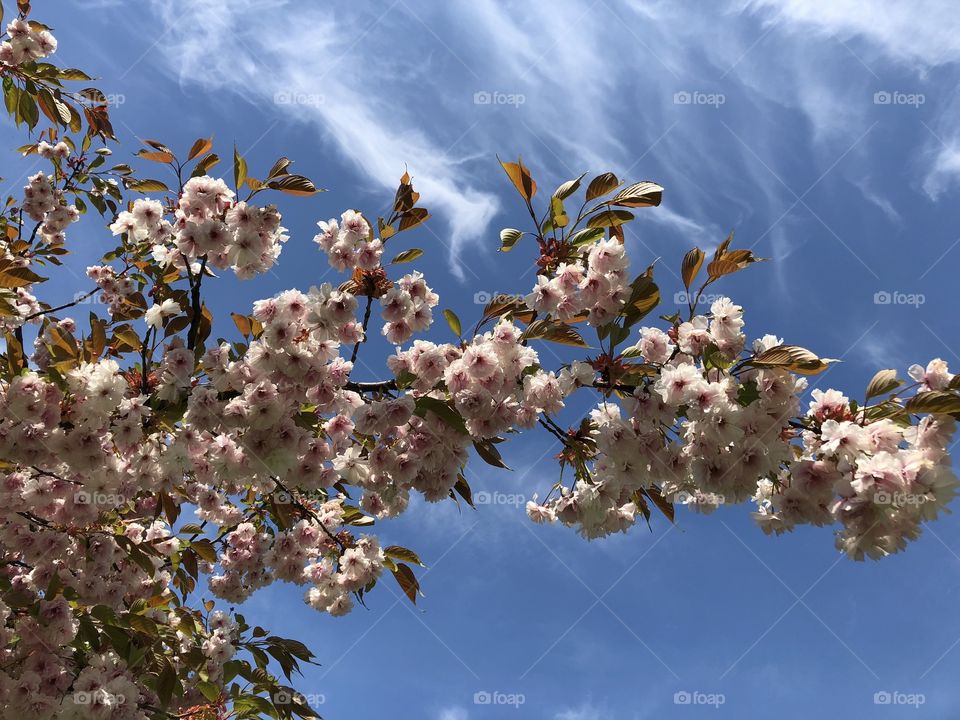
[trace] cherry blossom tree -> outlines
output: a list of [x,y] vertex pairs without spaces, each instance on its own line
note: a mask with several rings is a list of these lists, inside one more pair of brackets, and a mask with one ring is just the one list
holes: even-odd
[[[522,161],[500,163],[530,216],[530,230],[503,229],[500,250],[537,243],[537,280],[530,292],[491,301],[470,331],[452,309],[441,310],[447,326],[426,339],[441,303],[421,272],[401,269],[422,255],[399,236],[429,219],[407,173],[400,180],[389,217],[370,218],[354,208],[320,223],[315,242],[343,282],[281,293],[232,314],[232,323],[216,322],[203,299],[209,284],[252,279],[277,265],[287,236],[278,207],[260,201],[278,194],[309,197],[319,190],[282,157],[258,180],[234,148],[230,178],[220,179],[212,139],[199,139],[184,154],[150,140],[137,157],[165,168],[166,182],[110,158],[116,142],[102,91],[73,88],[91,77],[49,62],[58,45],[49,27],[30,18],[29,2],[20,2],[0,45],[0,72],[7,114],[32,134],[20,151],[47,161],[0,214],[0,327],[5,341],[0,363],[0,706],[4,718],[203,718],[315,716],[290,685],[301,664],[315,658],[307,646],[250,624],[232,607],[271,582],[295,583],[311,608],[339,617],[391,575],[413,603],[418,598],[417,553],[372,534],[376,521],[403,514],[413,493],[431,502],[473,502],[463,470],[470,457],[505,468],[498,446],[519,431],[546,432],[560,442],[558,480],[526,507],[533,522],[562,522],[589,540],[684,510],[706,513],[725,503],[751,503],[759,529],[777,535],[803,523],[833,527],[837,549],[856,560],[898,553],[944,510],[958,485],[946,452],[960,408],[960,382],[941,359],[910,368],[908,381],[881,369],[860,397],[814,389],[808,408],[800,400],[810,377],[832,362],[771,335],[748,341],[741,307],[723,296],[699,313],[706,288],[762,260],[726,239],[710,255],[693,248],[680,263],[688,313],[656,316],[660,295],[652,267],[632,272],[622,229],[638,211],[659,205],[664,188],[650,181],[626,184],[611,173],[565,182],[546,198]],[[70,303],[41,300],[46,270],[68,261],[70,225],[96,212],[116,246],[85,272],[91,286]],[[360,377],[355,365],[369,335],[379,333],[395,348],[379,377]],[[568,345],[581,359],[549,369],[538,350],[547,342]],[[555,419],[576,395],[595,407],[570,428]],[[80,303],[96,294],[104,311],[74,318]]]

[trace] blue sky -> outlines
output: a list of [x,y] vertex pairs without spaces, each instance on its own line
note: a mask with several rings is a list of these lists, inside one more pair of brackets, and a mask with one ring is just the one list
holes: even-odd
[[[226,277],[210,292],[218,316],[281,290],[335,279],[311,242],[316,222],[354,206],[374,215],[389,202],[406,166],[434,219],[397,243],[427,250],[418,267],[466,326],[478,317],[477,293],[526,291],[532,283],[532,246],[497,255],[499,228],[524,226],[522,208],[495,161],[521,154],[545,192],[586,170],[665,185],[663,206],[643,212],[626,237],[636,268],[658,258],[657,277],[670,313],[680,259],[693,243],[709,250],[734,229],[738,244],[772,260],[728,280],[720,289],[745,306],[749,334],[773,333],[842,362],[816,380],[858,396],[875,370],[941,357],[960,368],[955,309],[960,128],[957,123],[960,41],[955,7],[947,0],[894,4],[875,1],[631,2],[604,0],[289,3],[256,0],[144,3],[77,0],[35,10],[38,18],[56,27],[61,61],[97,73],[100,87],[117,101],[112,114],[127,159],[140,136],[185,149],[197,137],[214,133],[223,158],[235,141],[256,175],[283,154],[329,192],[307,200],[280,200],[290,236],[276,272],[241,285]],[[414,547],[430,567],[421,577],[426,597],[413,609],[387,578],[362,608],[343,620],[321,616],[301,604],[299,589],[279,585],[261,592],[244,608],[249,618],[311,645],[323,666],[308,669],[299,685],[326,718],[408,717],[442,720],[709,717],[948,717],[960,711],[955,679],[960,665],[960,524],[951,517],[928,529],[905,555],[861,565],[836,556],[829,529],[810,529],[772,540],[753,527],[746,507],[726,508],[707,518],[688,514],[589,545],[564,528],[533,526],[509,503],[460,510],[452,503],[415,506],[405,518],[378,525],[386,541]],[[526,496],[546,490],[556,472],[550,435],[531,435],[505,446],[512,474],[474,462],[468,476],[475,490]],[[79,263],[92,263],[111,241],[89,218],[73,236]],[[484,692],[524,697],[520,707],[474,702]],[[363,379],[376,377],[383,345],[367,347]],[[80,280],[62,270],[58,286],[68,299]],[[678,691],[700,703],[722,693],[723,705],[677,704]],[[12,149],[23,142],[6,127],[1,138]],[[877,692],[898,693],[890,705],[874,704]],[[23,178],[7,170],[6,183],[17,189]],[[434,337],[449,339],[441,321]],[[919,693],[923,705],[902,705]]]

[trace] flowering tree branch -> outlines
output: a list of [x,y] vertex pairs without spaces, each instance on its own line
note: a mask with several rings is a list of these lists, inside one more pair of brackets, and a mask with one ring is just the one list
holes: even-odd
[[[947,452],[960,406],[960,381],[941,359],[909,368],[910,385],[889,368],[875,374],[860,403],[835,390],[807,390],[807,382],[833,362],[771,335],[748,341],[742,307],[723,297],[700,310],[706,288],[762,260],[726,238],[711,255],[695,247],[679,263],[689,314],[653,315],[661,300],[653,266],[632,270],[622,231],[637,211],[658,206],[664,189],[649,180],[626,185],[612,173],[566,181],[546,198],[522,161],[500,163],[528,213],[532,228],[501,231],[501,251],[536,242],[536,282],[528,294],[491,300],[467,338],[453,309],[442,310],[456,343],[426,340],[440,299],[420,272],[396,270],[424,253],[409,246],[384,263],[385,247],[430,218],[405,172],[386,220],[350,210],[320,223],[314,242],[345,281],[302,292],[292,288],[233,313],[234,339],[210,342],[214,321],[200,291],[210,267],[246,281],[275,267],[287,238],[277,206],[254,204],[265,192],[307,197],[320,191],[284,157],[256,178],[234,148],[232,185],[209,174],[219,161],[210,138],[199,138],[185,153],[148,139],[136,158],[166,167],[176,178],[174,190],[122,162],[107,167],[113,135],[103,93],[69,91],[66,83],[91,79],[85,73],[48,62],[57,42],[23,2],[0,42],[0,71],[7,108],[14,122],[33,130],[50,121],[22,151],[47,161],[0,215],[0,410],[0,631],[5,641],[0,687],[14,716],[69,718],[92,706],[110,719],[316,716],[286,682],[314,655],[303,644],[251,626],[233,607],[273,581],[298,585],[310,607],[337,617],[347,613],[389,575],[413,603],[419,598],[416,551],[383,542],[370,528],[407,510],[411,499],[473,501],[464,470],[473,457],[506,469],[499,445],[538,424],[559,443],[558,479],[525,507],[532,521],[562,523],[588,539],[625,531],[659,512],[671,523],[679,509],[707,513],[724,504],[749,503],[762,531],[777,535],[801,525],[833,526],[836,548],[857,560],[900,552],[945,510],[957,487]],[[86,270],[96,289],[55,308],[40,300],[46,272],[69,254],[67,231],[93,209],[119,244]],[[378,331],[394,349],[381,380],[351,380],[361,344]],[[58,315],[97,293],[105,309],[82,324]],[[570,360],[550,370],[539,353],[546,342],[564,347]],[[24,347],[26,325],[36,329],[33,348]],[[565,429],[560,414],[577,418]]]

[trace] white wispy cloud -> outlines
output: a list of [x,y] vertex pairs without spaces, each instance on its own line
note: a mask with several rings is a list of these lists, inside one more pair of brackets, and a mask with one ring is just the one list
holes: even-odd
[[956,6],[940,0],[915,0],[909,3],[893,3],[882,0],[832,0],[828,4],[811,0],[748,0],[746,7],[774,11],[771,21],[791,27],[799,33],[806,29],[813,29],[827,35],[848,39],[858,36],[865,38],[891,57],[928,66],[933,66],[957,60],[960,56],[960,36],[956,31]]
[[575,708],[566,708],[555,715],[555,720],[599,720],[609,718],[609,715],[601,715],[600,709],[588,703],[585,703]]
[[[274,104],[278,116],[315,125],[319,137],[379,188],[390,190],[405,167],[412,173],[427,206],[447,224],[431,228],[451,249],[452,271],[464,276],[464,248],[482,240],[491,253],[496,244],[490,227],[508,190],[493,158],[523,155],[545,190],[581,172],[612,170],[631,179],[653,179],[667,186],[663,207],[639,213],[642,221],[672,244],[714,244],[742,219],[760,213],[774,222],[805,188],[786,188],[780,180],[797,150],[829,174],[857,182],[870,162],[871,140],[850,146],[870,124],[877,73],[892,62],[928,67],[960,57],[960,41],[955,38],[943,3],[921,2],[922,11],[876,2],[865,13],[854,0],[823,4],[797,0],[731,0],[705,10],[701,3],[654,0],[558,0],[515,7],[491,0],[456,0],[436,6],[397,0],[325,5],[263,0],[174,0],[153,5],[166,26],[158,49],[184,82],[231,91],[269,108],[278,93],[294,102]],[[926,137],[930,160],[918,183],[934,198],[960,173],[960,137],[936,125],[943,141]],[[676,93],[717,93],[722,89],[722,105],[713,107],[678,104]],[[799,116],[807,122],[784,144],[782,122]],[[875,188],[863,197],[890,215],[890,200]]]
[[441,709],[437,716],[437,720],[468,720],[469,714],[465,708],[458,706],[453,706]]
[[[747,0],[743,8],[759,13],[785,33],[800,36],[812,31],[839,42],[871,74],[878,89],[887,90],[883,64],[892,62],[904,65],[912,70],[918,84],[926,77],[930,69],[960,62],[960,35],[956,31],[956,8],[952,3],[939,0],[920,0],[910,3],[891,3],[880,0],[834,0],[828,4],[807,0]],[[922,186],[931,198],[937,199],[946,188],[960,177],[960,135],[955,122],[958,97],[940,98],[941,109],[922,152],[929,160]],[[814,102],[806,105],[833,117],[851,104]],[[855,49],[849,42],[860,41]]]
[[[167,25],[169,36],[163,45],[168,63],[179,73],[182,82],[232,90],[259,104],[273,102],[278,112],[300,121],[315,124],[347,161],[359,168],[371,181],[390,191],[406,168],[414,178],[419,191],[448,222],[450,251],[455,260],[464,244],[482,235],[499,206],[495,195],[472,188],[457,166],[463,160],[456,136],[448,144],[420,130],[416,117],[409,115],[419,106],[415,103],[405,105],[379,87],[409,84],[396,75],[401,69],[369,53],[377,34],[372,28],[393,10],[389,9],[373,20],[358,13],[351,18],[320,7],[282,2],[204,0],[187,3],[156,3],[155,7]],[[283,13],[289,18],[280,34],[260,32],[264,13]],[[454,262],[451,269],[462,275],[462,266]]]

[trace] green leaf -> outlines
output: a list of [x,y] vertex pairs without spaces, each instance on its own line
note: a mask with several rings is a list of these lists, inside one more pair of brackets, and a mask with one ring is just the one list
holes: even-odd
[[674,522],[675,514],[674,505],[665,498],[660,490],[655,485],[645,489],[641,489],[641,492],[651,499],[656,506],[672,524]]
[[[309,196],[325,190],[318,189],[310,179],[300,175],[287,175],[278,179],[270,180],[266,186],[271,189],[278,190],[287,194],[298,196]],[[244,164],[244,173],[246,172]]]
[[408,548],[396,545],[392,545],[384,548],[384,554],[388,557],[393,558],[397,560],[406,561],[423,567],[424,565],[416,553]]
[[587,228],[602,228],[619,226],[632,220],[635,216],[628,211],[617,209],[609,209],[598,213],[589,218],[587,222]]
[[18,106],[19,98],[19,90],[14,83],[11,77],[8,75],[3,78],[2,84],[4,93],[4,101],[8,114],[15,115]]
[[565,200],[577,191],[580,186],[582,180],[586,173],[584,173],[577,178],[568,181],[560,185],[553,193],[553,197]]
[[505,228],[500,231],[501,248],[500,246],[500,252],[509,252],[520,238],[524,235],[524,232],[516,229],[509,228]]
[[235,187],[238,192],[240,188],[243,184],[247,176],[247,164],[240,154],[235,143],[233,160],[234,162],[233,169],[234,173]]
[[391,260],[391,264],[401,264],[413,261],[423,255],[423,250],[419,248],[413,248],[403,251],[398,254]]
[[94,79],[81,70],[74,68],[64,68],[59,70],[58,75],[60,79],[75,81],[87,81]]
[[454,311],[450,309],[444,309],[443,314],[449,326],[458,337],[462,337],[462,329],[460,320]]
[[631,285],[631,295],[623,310],[624,322],[624,327],[628,329],[633,326],[660,304],[660,291],[653,279],[653,266],[650,266],[644,273],[635,278]]
[[156,692],[162,706],[164,707],[168,706],[173,695],[174,691],[179,684],[179,680],[176,672],[173,666],[168,659],[162,658],[163,668],[157,681]]
[[740,385],[738,391],[737,400],[740,405],[744,407],[749,405],[760,398],[759,388],[755,380],[748,380]]
[[897,371],[893,369],[885,369],[877,372],[871,380],[866,389],[866,399],[868,399],[889,393],[904,383],[897,378]]
[[908,413],[915,414],[926,413],[949,414],[960,413],[960,395],[949,391],[929,391],[918,394],[906,402],[904,408]]
[[486,463],[495,467],[506,469],[510,469],[503,460],[501,455],[493,443],[488,439],[473,440],[473,445],[478,454]]
[[449,426],[453,429],[462,434],[469,434],[467,430],[463,419],[458,412],[445,402],[437,398],[429,396],[423,396],[416,399],[416,407],[415,414],[423,418],[428,411],[433,413]]
[[[458,474],[458,479],[453,489],[465,500],[470,507],[475,507],[472,495],[472,491],[468,483],[462,474]],[[451,498],[457,499],[451,490]]]
[[575,247],[579,247],[596,242],[604,236],[603,228],[588,228],[580,230],[569,236],[568,241]]
[[123,178],[123,183],[127,189],[142,193],[153,192],[169,192],[169,188],[161,181],[153,179],[145,179],[141,180],[130,178]]
[[30,129],[33,129],[39,121],[39,112],[36,101],[28,92],[21,91],[19,97],[17,109],[18,117],[24,121]]

